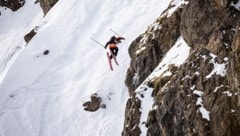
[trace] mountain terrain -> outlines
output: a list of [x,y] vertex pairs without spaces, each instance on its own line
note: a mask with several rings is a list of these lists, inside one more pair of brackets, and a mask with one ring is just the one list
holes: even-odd
[[[63,1],[53,0],[38,0],[34,1],[16,0],[0,0],[0,123],[0,136],[112,136],[116,135],[131,136],[238,136],[240,132],[240,8],[240,0],[167,0],[163,1],[155,0],[148,1],[126,0],[118,1],[104,0],[67,0]],[[126,39],[119,44],[118,65],[112,61],[113,71],[110,70],[106,53],[108,49],[102,48],[112,35],[122,36]]]

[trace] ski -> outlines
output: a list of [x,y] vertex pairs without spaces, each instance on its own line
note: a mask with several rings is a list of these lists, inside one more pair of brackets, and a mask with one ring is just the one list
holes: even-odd
[[109,64],[110,70],[113,71],[113,69],[110,56],[109,52],[107,52],[107,56]]

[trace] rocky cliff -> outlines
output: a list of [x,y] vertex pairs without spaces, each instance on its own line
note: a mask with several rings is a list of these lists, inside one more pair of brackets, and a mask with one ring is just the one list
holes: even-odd
[[[190,0],[183,2],[171,15],[170,12],[178,6],[173,1],[166,11],[148,28],[146,32],[138,37],[131,45],[129,49],[129,53],[131,58],[131,64],[128,70],[125,83],[128,87],[130,97],[126,105],[125,120],[122,136],[136,136],[140,135],[142,131],[139,126],[144,123],[147,130],[147,135],[152,136],[183,136],[187,135],[196,136],[236,136],[240,134],[240,33],[240,9],[235,5],[240,3],[240,0]],[[154,102],[151,109],[148,113],[148,118],[145,123],[140,121],[142,102],[140,98],[136,96],[135,90],[139,87],[162,60],[168,51],[174,44],[181,35],[190,48],[190,53],[185,63],[180,66],[169,66],[168,70],[173,73],[169,76],[159,76],[147,82],[148,87],[152,88],[152,95]]]

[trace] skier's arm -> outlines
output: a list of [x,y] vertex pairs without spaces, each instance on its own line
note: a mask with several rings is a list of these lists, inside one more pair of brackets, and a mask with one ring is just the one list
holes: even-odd
[[105,50],[106,49],[109,43],[108,41],[105,46]]
[[117,37],[116,40],[117,43],[121,43],[121,40],[125,40],[125,38],[123,37]]
[[124,40],[126,39],[123,37],[117,37],[117,39],[116,37],[117,41]]

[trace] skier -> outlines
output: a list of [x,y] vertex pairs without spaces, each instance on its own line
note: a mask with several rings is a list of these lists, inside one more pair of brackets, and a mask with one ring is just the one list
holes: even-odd
[[[108,45],[110,50],[114,56],[117,56],[118,50],[117,44],[122,42],[121,41],[121,40],[125,40],[125,38],[120,36],[112,36],[108,42],[106,43],[105,48],[106,49]],[[113,56],[111,54],[110,56],[111,60]]]

